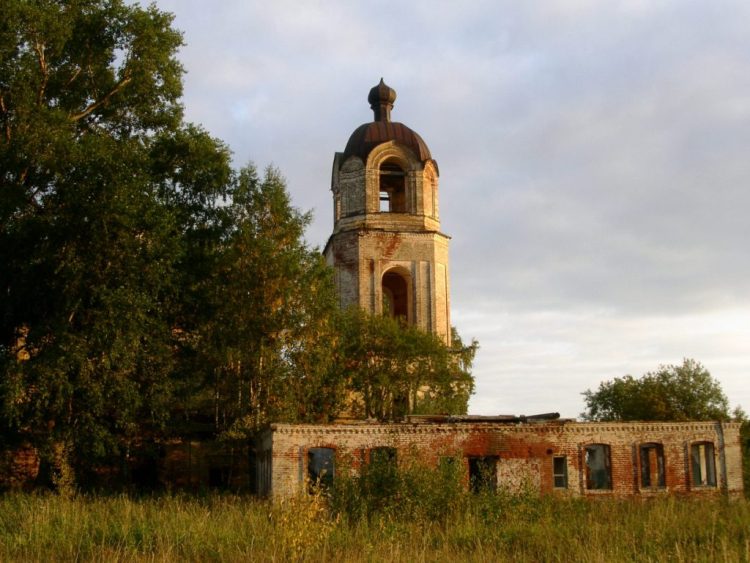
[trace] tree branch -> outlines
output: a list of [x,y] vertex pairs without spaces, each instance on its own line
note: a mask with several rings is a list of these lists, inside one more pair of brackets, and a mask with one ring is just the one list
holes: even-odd
[[79,66],[65,85],[67,87],[69,87],[77,78],[80,74],[82,70]]
[[[11,138],[11,131],[10,120],[6,118],[5,129],[5,134],[6,142],[10,144]],[[0,110],[3,115],[7,117],[8,113],[7,108],[5,104],[4,95],[0,95]]]
[[87,116],[100,107],[105,104],[115,95],[123,89],[132,80],[131,76],[127,76],[116,85],[112,90],[99,100],[91,104],[80,113],[72,115],[68,118],[72,121],[77,121]]
[[37,40],[35,43],[34,48],[38,56],[40,69],[43,78],[39,89],[37,102],[38,106],[42,104],[48,81],[49,74],[45,56],[45,45]]

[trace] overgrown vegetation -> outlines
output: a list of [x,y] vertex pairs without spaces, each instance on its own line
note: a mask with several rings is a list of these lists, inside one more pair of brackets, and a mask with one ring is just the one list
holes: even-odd
[[357,473],[339,471],[332,485],[307,488],[295,496],[277,503],[238,495],[162,495],[146,497],[9,493],[0,497],[0,561],[91,560],[123,561],[246,560],[279,561],[591,561],[747,561],[750,557],[750,502],[744,499],[663,497],[655,499],[569,498],[551,495],[541,497],[530,488],[518,494],[503,490],[470,493],[458,460],[444,458],[436,468],[427,468],[415,455],[396,463],[394,457],[384,455],[371,458]]
[[[126,468],[135,451],[164,437],[196,435],[246,440],[270,420],[324,422],[334,418],[357,391],[363,412],[384,419],[419,410],[422,401],[442,410],[464,413],[472,384],[470,367],[475,345],[464,347],[457,339],[450,348],[431,337],[391,322],[337,311],[331,275],[318,250],[307,245],[303,236],[310,217],[293,207],[283,177],[275,169],[231,168],[229,148],[197,126],[184,121],[181,103],[182,69],[175,55],[183,40],[168,13],[122,0],[6,0],[0,18],[0,452],[31,444],[43,459],[42,478],[62,490]],[[352,326],[395,346],[371,347],[365,358]],[[373,374],[373,364],[390,367]]]
[[[728,400],[719,383],[700,362],[686,358],[681,365],[662,365],[654,372],[647,373],[640,378],[635,378],[629,375],[601,383],[596,391],[587,390],[583,394],[587,410],[582,414],[583,419],[597,421],[632,421],[636,420],[651,421],[728,420],[730,416]],[[741,421],[745,416],[738,407],[734,417]]]
[[338,314],[337,324],[341,333],[334,351],[336,364],[340,370],[339,377],[347,381],[350,389],[356,393],[352,406],[352,413],[362,418],[372,418],[380,420],[393,420],[408,414],[438,413],[465,414],[474,385],[470,370],[477,347],[476,340],[466,347],[454,328],[451,347],[447,346],[440,338],[417,327],[405,325],[397,319],[385,316],[374,318],[356,307]]
[[[566,500],[528,496],[488,495],[472,496],[465,492],[457,504],[435,504],[443,509],[434,519],[430,512],[399,511],[395,504],[366,518],[331,513],[321,496],[305,496],[277,505],[244,497],[210,496],[199,498],[172,496],[146,498],[33,495],[13,494],[0,497],[0,561],[46,561],[50,560],[111,561],[258,560],[269,561],[422,561],[426,560],[501,561],[747,561],[750,557],[750,505],[747,501],[727,502],[721,499],[701,501],[667,498],[650,502]],[[404,500],[410,507],[425,505]]]

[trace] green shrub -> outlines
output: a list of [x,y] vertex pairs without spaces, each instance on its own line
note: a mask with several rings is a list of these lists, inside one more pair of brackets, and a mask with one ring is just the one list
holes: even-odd
[[[383,457],[372,459],[362,466],[357,474],[339,474],[329,496],[330,506],[334,515],[343,516],[354,522],[364,518],[385,517],[440,522],[463,506],[467,499],[460,463],[441,463],[437,469],[429,467],[415,459],[410,459],[398,465],[395,460]],[[443,459],[454,461],[451,457]]]

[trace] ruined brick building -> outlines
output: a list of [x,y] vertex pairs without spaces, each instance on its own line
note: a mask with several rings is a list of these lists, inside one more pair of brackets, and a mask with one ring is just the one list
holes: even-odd
[[[668,493],[739,495],[742,491],[742,465],[738,423],[704,422],[670,423],[580,423],[546,414],[537,417],[413,416],[399,423],[351,422],[329,425],[271,425],[252,461],[253,488],[265,496],[283,497],[303,490],[307,480],[335,479],[338,465],[348,463],[354,470],[379,455],[395,463],[416,456],[425,464],[437,466],[443,458],[462,462],[468,484],[474,488],[508,488],[530,487],[538,491],[574,495],[658,495]],[[440,231],[438,187],[439,168],[424,140],[407,126],[390,120],[396,93],[381,80],[368,94],[375,119],[354,130],[342,153],[335,153],[331,187],[334,205],[334,228],[324,253],[334,272],[341,306],[356,304],[373,314],[389,314],[448,339],[450,328],[448,237]]]
[[[331,425],[272,424],[255,447],[222,444],[206,435],[160,443],[159,482],[177,487],[219,486],[248,490],[276,498],[304,491],[309,480],[335,480],[344,463],[355,471],[378,457],[397,465],[415,459],[435,468],[445,461],[458,462],[469,487],[516,490],[522,487],[545,493],[578,496],[656,496],[672,493],[696,495],[741,495],[743,488],[739,423],[711,422],[683,422],[582,423],[553,416],[410,416],[400,422],[351,421]],[[331,187],[334,206],[334,228],[324,253],[333,270],[341,306],[356,305],[374,314],[388,314],[449,340],[450,316],[448,236],[440,231],[438,182],[439,168],[423,138],[406,126],[389,118],[397,94],[382,81],[371,90],[368,99],[374,112],[374,120],[355,129],[342,152],[334,156]],[[40,466],[35,450],[28,448],[0,454],[0,488],[18,486],[33,479]]]

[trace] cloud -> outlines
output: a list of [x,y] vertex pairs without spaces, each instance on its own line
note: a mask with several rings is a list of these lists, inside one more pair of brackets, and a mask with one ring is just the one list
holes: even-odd
[[159,7],[176,13],[176,25],[185,31],[186,113],[232,147],[237,163],[276,164],[286,176],[295,205],[316,212],[308,240],[322,246],[331,230],[330,169],[334,152],[342,150],[351,131],[372,117],[365,96],[381,76],[399,92],[392,118],[407,123],[425,138],[440,166],[442,229],[451,236],[452,317],[465,337],[478,336],[482,348],[477,359],[478,395],[472,399],[471,410],[485,412],[560,410],[570,417],[581,409],[580,392],[606,378],[644,372],[691,356],[703,362],[722,382],[732,401],[750,405],[743,382],[750,367],[747,314],[750,310],[750,261],[747,254],[750,163],[750,4],[738,0],[717,2],[552,0],[533,2],[380,2],[359,4],[340,1],[247,3],[227,0],[210,5],[194,0],[158,0]]

